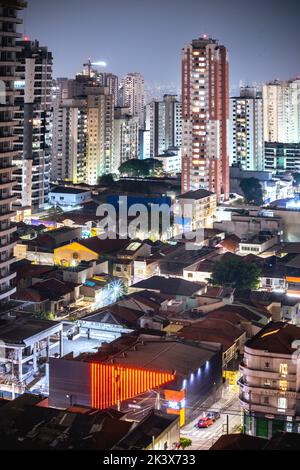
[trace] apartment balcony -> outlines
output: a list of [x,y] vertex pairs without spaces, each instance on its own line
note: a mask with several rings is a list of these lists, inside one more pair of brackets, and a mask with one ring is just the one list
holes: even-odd
[[[10,241],[6,244],[2,245],[0,245],[0,254],[7,251],[12,250],[16,244],[16,240],[12,240],[14,241]],[[1,235],[2,235],[1,231],[0,234]]]
[[[10,164],[6,166],[1,166],[1,155],[0,158],[0,175],[3,174],[10,172],[11,172],[16,168],[15,165]],[[19,152],[18,152],[14,154],[16,155],[14,156],[18,156]]]
[[12,16],[0,16],[0,22],[7,23],[23,24],[23,20],[19,18]]
[[10,266],[10,265],[16,261],[16,258],[13,256],[11,256],[11,257],[7,259],[2,261],[0,259],[0,269],[6,267]]
[[22,33],[20,33],[12,31],[0,31],[0,38],[1,36],[8,37],[21,38],[23,37]]
[[14,217],[16,216],[17,212],[15,211],[8,211],[1,214],[1,211],[0,214],[0,222],[4,220],[9,220]]
[[[0,229],[0,237],[7,236],[11,235],[16,232],[17,228],[15,225],[11,225],[11,226],[5,229],[1,229],[1,226]],[[1,244],[0,247],[1,249]]]
[[17,140],[17,136],[13,135],[8,135],[6,136],[0,136],[0,143],[7,142],[15,142],[13,141]]
[[10,204],[14,202],[15,202],[16,198],[16,197],[12,195],[4,196],[3,197],[0,193],[0,206],[6,204]]
[[22,52],[22,47],[14,46],[0,46],[0,52]]
[[266,415],[279,416],[296,416],[296,410],[294,409],[287,409],[283,411],[279,411],[277,407],[270,406],[269,404],[263,405],[265,404],[260,404],[255,403],[251,400],[246,400],[241,394],[239,397],[240,406],[245,410],[249,412],[253,412],[262,413]]
[[242,375],[247,376],[258,378],[267,379],[280,380],[284,380],[296,382],[296,373],[292,374],[288,374],[284,377],[282,376],[278,370],[272,370],[271,368],[267,368],[258,370],[254,369],[247,368],[242,362],[239,369]]
[[284,394],[284,397],[294,399],[300,399],[300,393],[295,390],[290,390],[284,391],[270,387],[266,386],[264,386],[266,387],[247,384],[244,383],[243,378],[241,378],[238,382],[239,385],[241,390],[246,393],[250,393],[253,395],[270,396],[268,397],[274,396],[278,396]]
[[8,286],[8,287],[1,289],[0,290],[0,301],[2,301],[10,297],[16,293],[16,287],[14,286]]
[[[13,74],[8,74],[4,75],[0,75],[0,80],[4,81],[5,82],[9,81],[14,82],[15,80],[15,75]],[[2,65],[1,62],[0,65]]]
[[1,121],[0,124],[0,128],[6,127],[10,127],[15,126],[15,122],[14,120],[10,120],[8,121]]

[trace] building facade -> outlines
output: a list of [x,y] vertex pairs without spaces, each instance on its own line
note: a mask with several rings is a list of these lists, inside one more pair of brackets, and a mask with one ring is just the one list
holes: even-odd
[[259,171],[263,170],[264,144],[263,115],[263,105],[262,94],[258,92],[255,88],[246,87],[241,89],[240,96],[231,98],[230,114],[231,118],[230,121],[231,125],[230,134],[230,164],[240,164],[244,170],[252,170]]
[[300,143],[287,143],[269,142],[265,142],[264,161],[264,167],[266,171],[279,172],[296,172],[300,171]]
[[300,93],[300,78],[287,81],[277,81],[271,82],[263,86],[264,116],[264,140],[267,142],[300,143],[300,103],[299,99]]
[[139,121],[138,117],[134,117],[129,114],[129,109],[127,108],[117,107],[114,111],[114,121],[113,125],[114,131],[113,146],[114,144],[112,172],[117,173],[121,164],[130,159],[139,159]]
[[182,53],[182,192],[203,188],[216,193],[219,201],[224,194],[224,200],[229,198],[229,166],[228,137],[229,111],[229,67],[227,50],[214,39],[203,36],[184,47]]
[[181,147],[181,104],[177,100],[176,95],[164,95],[163,101],[153,101],[145,106],[145,128],[150,131],[150,158],[154,158],[162,154],[170,148]]
[[299,356],[297,352],[300,342],[300,327],[283,323],[271,323],[245,345],[244,360],[240,367],[242,377],[239,382],[240,386],[240,402],[244,412],[244,433],[251,435],[267,438],[271,438],[274,433],[281,431],[300,433],[299,412],[299,383],[300,379]]
[[14,132],[15,121],[14,120],[16,91],[14,85],[16,79],[17,57],[17,53],[21,52],[21,48],[16,45],[16,38],[22,37],[17,31],[17,25],[22,23],[22,20],[18,18],[19,11],[26,7],[26,2],[23,1],[3,0],[0,5],[0,15],[1,19],[0,24],[0,97],[0,238],[1,242],[0,253],[0,303],[2,304],[9,301],[11,295],[15,293],[15,288],[13,284],[16,274],[11,271],[11,265],[14,261],[13,254],[14,243],[12,238],[16,228],[11,225],[11,220],[15,213],[12,209],[12,204],[16,199],[12,192],[13,184],[13,170],[14,172],[13,159],[17,158],[19,153],[14,147],[14,143],[16,139]]
[[16,139],[14,147],[21,153],[15,161],[16,167],[14,174],[17,183],[14,187],[14,193],[17,198],[17,204],[23,207],[39,208],[44,206],[48,201],[50,178],[50,118],[52,105],[51,101],[52,85],[52,55],[46,47],[41,47],[38,41],[25,40],[16,43],[22,49],[17,54],[18,65],[16,71],[17,78],[16,85],[19,91],[19,95],[16,99],[17,110],[15,114],[16,125],[15,130]]
[[138,116],[139,118],[140,126],[143,130],[144,126],[144,79],[142,75],[138,73],[128,73],[123,80],[123,88],[122,92],[123,100],[123,106],[128,107],[132,116]]

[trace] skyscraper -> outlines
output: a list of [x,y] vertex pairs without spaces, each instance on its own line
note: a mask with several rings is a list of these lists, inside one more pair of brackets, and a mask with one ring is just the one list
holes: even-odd
[[109,92],[109,88],[100,86],[97,81],[90,80],[89,76],[78,75],[75,80],[69,80],[66,84],[64,79],[55,85],[55,98],[53,106],[52,165],[51,177],[53,181],[66,180],[78,183],[85,182],[92,185],[97,184],[98,176],[113,172],[114,105],[114,96]]
[[142,75],[138,73],[128,73],[125,77],[123,81],[123,105],[129,108],[131,115],[139,117],[140,126],[143,130],[144,126],[144,79]]
[[14,192],[17,197],[17,204],[23,207],[39,208],[48,202],[48,198],[50,179],[50,118],[52,106],[51,100],[52,78],[52,55],[46,47],[41,47],[37,41],[24,40],[16,43],[22,49],[17,54],[18,66],[16,70],[17,82],[20,92],[16,100],[17,110],[15,114],[16,123],[15,133],[18,138],[15,143],[15,149],[20,151],[20,157],[15,160],[16,168],[14,173],[17,183],[14,187]]
[[130,115],[128,108],[116,107],[114,111],[114,127],[113,150],[113,159],[112,172],[116,174],[121,164],[130,159],[139,159],[139,119]]
[[226,48],[219,44],[217,40],[204,36],[183,47],[182,53],[182,192],[202,188],[215,192],[219,201],[222,193],[226,200],[229,195],[229,166],[228,137],[229,111],[229,73],[228,54]]
[[171,148],[177,147],[177,148],[181,147],[181,103],[176,100],[176,95],[164,95],[163,101],[153,101],[145,106],[145,128],[150,131],[150,154],[151,158],[154,158]]
[[230,115],[230,164],[240,164],[243,170],[262,171],[264,158],[264,140],[263,117],[263,105],[262,94],[254,88],[246,87],[240,89],[240,96],[231,98]]
[[277,81],[271,82],[263,86],[264,116],[264,137],[266,142],[296,143],[300,143],[300,78],[287,81]]
[[87,132],[86,155],[86,182],[91,185],[97,184],[99,176],[112,172],[113,162],[113,140],[114,134],[113,130],[114,114],[114,96],[110,94],[108,87],[91,87],[87,89]]
[[96,75],[98,83],[102,86],[108,87],[109,91],[109,95],[110,94],[114,96],[114,106],[118,106],[119,92],[119,81],[118,76],[115,75],[111,73],[104,72],[100,72]]
[[13,254],[14,241],[13,240],[13,235],[16,229],[11,223],[11,219],[15,214],[12,209],[12,203],[16,200],[12,193],[13,179],[12,175],[14,168],[12,160],[17,157],[18,153],[14,148],[14,126],[15,101],[16,93],[14,85],[16,80],[16,71],[17,63],[16,54],[21,51],[21,48],[16,46],[16,38],[20,38],[22,35],[16,32],[17,24],[21,24],[22,20],[18,18],[18,11],[26,7],[26,2],[19,0],[1,0],[0,7],[0,81],[0,236],[1,240],[0,263],[1,280],[0,281],[0,303],[2,304],[8,301],[15,292],[14,281],[16,274],[11,271],[11,265],[14,261]]

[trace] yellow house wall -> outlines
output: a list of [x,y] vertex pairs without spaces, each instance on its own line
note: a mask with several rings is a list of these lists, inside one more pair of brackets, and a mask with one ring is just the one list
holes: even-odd
[[75,242],[58,248],[54,250],[54,264],[59,265],[70,266],[74,260],[74,253],[78,253],[78,258],[75,260],[77,265],[81,261],[89,261],[94,260],[99,258],[99,255],[91,250],[90,250],[79,243]]

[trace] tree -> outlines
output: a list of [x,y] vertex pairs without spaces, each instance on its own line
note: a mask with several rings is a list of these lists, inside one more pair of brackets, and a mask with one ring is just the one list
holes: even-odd
[[254,178],[246,178],[241,180],[240,184],[240,188],[241,188],[244,194],[246,200],[249,204],[253,204],[258,205],[258,206],[263,205],[263,194],[262,187],[258,179]]
[[222,286],[229,285],[234,288],[245,289],[256,289],[259,285],[259,279],[261,272],[260,268],[254,263],[247,263],[242,257],[239,259],[234,258],[218,262],[214,266],[212,275],[211,279],[211,283],[215,286]]
[[149,168],[149,174],[152,176],[158,176],[162,174],[163,170],[163,165],[161,161],[157,159],[153,158],[148,158],[150,159],[145,159],[144,162],[147,163],[147,164]]
[[39,311],[41,312],[37,312],[33,313],[33,318],[37,320],[54,320],[54,317],[53,313],[44,311]]
[[98,183],[100,186],[109,187],[113,186],[115,181],[114,179],[114,175],[112,174],[104,174],[98,178]]
[[181,439],[180,437],[180,441],[179,443],[181,448],[184,450],[188,447],[190,447],[192,445],[192,441],[191,439],[182,437]]
[[142,177],[149,176],[150,171],[149,166],[144,160],[132,159],[123,163],[119,168],[119,173],[123,175],[127,175],[131,177]]

